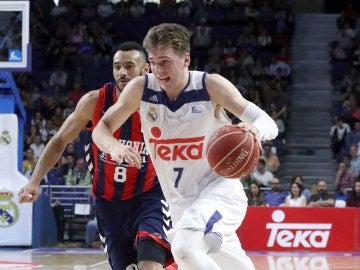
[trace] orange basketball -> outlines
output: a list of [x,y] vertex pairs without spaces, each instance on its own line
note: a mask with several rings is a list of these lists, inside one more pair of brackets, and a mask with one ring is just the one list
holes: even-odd
[[251,132],[247,132],[235,125],[226,125],[213,133],[208,142],[206,150],[206,154],[208,161],[214,172],[227,178],[239,178],[250,174],[256,167],[260,154],[260,149],[255,139],[255,137]]

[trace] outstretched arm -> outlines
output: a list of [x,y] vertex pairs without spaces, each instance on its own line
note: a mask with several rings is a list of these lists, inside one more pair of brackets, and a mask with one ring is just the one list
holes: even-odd
[[28,184],[23,187],[19,192],[19,202],[33,202],[39,197],[39,187],[42,180],[48,172],[60,159],[62,154],[68,143],[72,142],[77,137],[80,132],[88,123],[92,119],[92,115],[95,107],[98,91],[91,91],[80,100],[75,110],[64,122],[57,133],[47,144],[35,167]]

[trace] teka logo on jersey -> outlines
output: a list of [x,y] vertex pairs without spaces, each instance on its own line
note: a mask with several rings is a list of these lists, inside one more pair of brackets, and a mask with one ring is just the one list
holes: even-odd
[[282,223],[285,218],[285,213],[281,210],[275,210],[272,214],[272,219],[275,223],[267,223],[266,228],[271,230],[270,235],[268,239],[267,247],[272,247],[276,244],[282,247],[291,248],[303,247],[306,248],[325,248],[327,245],[329,237],[332,224],[328,223]]
[[150,144],[154,144],[154,148],[155,158],[159,158],[166,161],[183,160],[194,160],[201,159],[203,154],[204,136],[189,138],[162,139],[158,139],[161,135],[161,130],[154,126],[151,130],[152,135],[156,138],[150,138],[149,140]]

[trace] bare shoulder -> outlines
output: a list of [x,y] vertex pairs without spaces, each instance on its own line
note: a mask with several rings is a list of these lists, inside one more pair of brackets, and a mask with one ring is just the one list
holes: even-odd
[[205,82],[207,90],[211,98],[215,103],[223,105],[223,101],[230,98],[235,96],[236,97],[239,93],[239,92],[233,84],[228,80],[224,77],[218,74],[208,74],[207,73]]
[[215,85],[220,85],[225,81],[227,80],[222,76],[219,74],[211,73],[213,74],[206,74],[206,83],[207,87]]
[[82,102],[87,103],[93,103],[97,101],[99,94],[99,90],[92,90],[88,92],[81,98],[81,100]]
[[206,81],[205,79],[207,89],[211,92],[215,91],[219,92],[218,91],[222,89],[235,88],[235,86],[229,81],[226,78],[219,74],[207,74],[206,77]]

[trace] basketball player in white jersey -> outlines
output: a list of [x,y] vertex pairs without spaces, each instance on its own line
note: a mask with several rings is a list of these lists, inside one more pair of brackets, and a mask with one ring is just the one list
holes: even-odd
[[213,172],[206,159],[205,150],[210,135],[219,127],[230,122],[220,108],[224,107],[243,121],[240,125],[255,134],[257,141],[274,139],[279,132],[273,119],[257,106],[243,98],[237,88],[228,80],[217,74],[208,74],[198,71],[189,71],[190,59],[190,38],[186,28],[177,24],[161,24],[151,28],[143,41],[143,46],[147,50],[150,64],[153,73],[133,79],[124,89],[122,98],[108,110],[93,132],[93,139],[100,149],[109,153],[114,160],[119,162],[124,159],[134,166],[140,167],[140,157],[136,150],[117,141],[112,134],[135,110],[140,110],[142,129],[147,147],[154,164],[165,196],[169,204],[173,220],[173,229],[169,235],[175,260],[181,270],[255,269],[253,264],[242,248],[236,232],[245,216],[247,205],[247,200],[241,184],[239,180],[223,178]]

